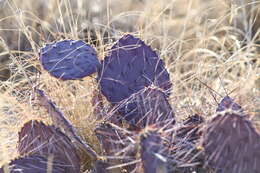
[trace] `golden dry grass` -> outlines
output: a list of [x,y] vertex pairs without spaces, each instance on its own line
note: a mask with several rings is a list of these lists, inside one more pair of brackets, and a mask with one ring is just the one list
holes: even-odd
[[[260,38],[259,34],[260,18],[260,1],[242,1],[236,0],[232,3],[228,0],[101,0],[78,1],[68,0],[51,0],[47,1],[41,0],[36,1],[30,0],[23,1],[17,0],[2,0],[0,6],[0,75],[6,75],[6,69],[11,69],[10,78],[4,77],[5,81],[0,82],[0,165],[17,156],[16,148],[17,134],[21,126],[30,119],[39,119],[51,124],[48,114],[35,104],[31,90],[36,84],[45,89],[47,93],[64,112],[87,141],[98,150],[93,133],[93,128],[97,122],[91,101],[96,86],[94,76],[75,81],[60,81],[49,76],[47,72],[43,71],[38,61],[38,49],[46,43],[64,38],[83,39],[94,45],[101,60],[114,40],[121,37],[124,33],[129,32],[143,39],[148,44],[152,46],[165,61],[173,84],[173,89],[170,101],[175,110],[177,119],[180,120],[191,114],[198,113],[206,117],[211,115],[216,108],[216,104],[213,95],[219,100],[228,93],[250,113],[255,124],[260,123]],[[43,73],[38,77],[35,68]]]

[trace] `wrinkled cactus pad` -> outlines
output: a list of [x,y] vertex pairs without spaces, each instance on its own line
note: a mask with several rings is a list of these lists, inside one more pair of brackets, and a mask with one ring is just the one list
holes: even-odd
[[52,154],[55,158],[56,161],[62,162],[66,165],[67,169],[73,172],[79,172],[80,168],[80,161],[76,151],[76,148],[68,137],[58,129],[53,126],[48,126],[41,122],[31,120],[25,124],[19,133],[18,150],[21,155],[29,155],[35,153],[42,156],[46,158]]
[[113,103],[117,103],[127,98],[134,93],[135,93],[147,86],[154,85],[161,88],[169,95],[170,91],[171,85],[169,74],[166,69],[163,62],[154,51],[141,40],[129,34],[124,36],[116,43],[111,48],[109,53],[102,62],[102,68],[99,69],[98,76],[98,81],[100,82],[100,86],[102,94],[106,97],[108,101]]
[[85,43],[81,40],[62,40],[64,41],[55,42],[50,44],[46,44],[46,46],[40,49],[40,60],[43,67],[46,70],[53,76],[60,79],[64,80],[68,80],[79,79],[88,76],[97,71],[101,63],[98,61],[96,51],[89,45]]
[[[67,169],[69,166],[62,162],[60,162],[55,160],[51,160],[51,156],[50,155],[49,159],[40,155],[34,154],[33,155],[22,157],[16,159],[11,161],[7,166],[10,173],[46,173],[51,170],[52,170],[51,173],[65,173],[69,172],[69,169]],[[0,173],[5,173],[4,170],[3,166],[1,169],[0,167]],[[74,173],[78,173],[80,172],[76,172]]]
[[241,114],[237,114],[237,112],[225,112],[217,114],[213,119],[211,119],[208,123],[205,128],[201,142],[202,146],[203,146],[207,162],[210,167],[221,173],[236,173],[241,172],[259,173],[260,167],[260,136],[255,129],[250,121],[247,120],[246,117]]
[[146,125],[157,124],[160,126],[162,126],[167,123],[172,122],[169,124],[174,124],[175,120],[174,115],[174,113],[168,101],[168,98],[164,91],[159,88],[147,87],[144,88],[136,93],[132,94],[129,98],[124,100],[120,103],[118,108],[119,112],[123,115],[124,119],[128,121],[131,124],[140,127],[145,127]]

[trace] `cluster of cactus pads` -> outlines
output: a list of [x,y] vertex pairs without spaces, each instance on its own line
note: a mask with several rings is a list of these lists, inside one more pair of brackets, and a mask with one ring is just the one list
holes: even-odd
[[97,84],[103,96],[110,102],[115,115],[104,116],[102,122],[94,129],[103,151],[98,153],[79,137],[76,130],[57,107],[45,94],[43,90],[37,89],[40,104],[48,110],[54,125],[50,126],[38,121],[30,121],[25,124],[19,133],[18,150],[20,157],[3,166],[0,172],[23,173],[81,173],[81,168],[79,152],[83,152],[91,159],[92,167],[88,171],[94,173],[118,173],[122,172],[143,173],[237,173],[260,173],[260,135],[249,120],[244,110],[228,96],[224,97],[216,109],[216,114],[206,121],[198,114],[193,115],[183,122],[176,122],[174,112],[168,100],[172,85],[167,71],[163,62],[156,53],[140,39],[129,34],[124,36],[115,43],[109,51],[108,55],[100,62],[94,49],[83,41],[65,40],[48,44],[40,50],[40,60],[43,67],[53,76],[62,80],[73,80],[85,77],[97,72]]

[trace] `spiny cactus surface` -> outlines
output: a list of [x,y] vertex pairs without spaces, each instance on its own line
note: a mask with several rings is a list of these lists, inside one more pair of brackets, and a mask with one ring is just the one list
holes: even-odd
[[98,73],[98,79],[102,93],[108,100],[113,103],[117,103],[127,98],[134,93],[137,92],[145,87],[153,84],[163,89],[169,96],[171,85],[169,74],[166,69],[163,62],[154,51],[141,40],[129,34],[124,36],[111,48],[110,53],[102,62],[102,66]]
[[62,40],[64,41],[55,42],[47,45],[40,50],[40,60],[43,67],[46,70],[53,76],[60,79],[65,80],[69,80],[82,78],[88,76],[97,71],[100,65],[100,63],[97,58],[97,55],[94,49],[89,45],[85,43],[81,40]]
[[23,127],[19,133],[18,150],[21,155],[28,155],[35,153],[42,156],[46,158],[50,155],[54,155],[55,161],[61,162],[65,164],[68,171],[75,172],[79,172],[80,168],[80,160],[77,154],[76,149],[69,138],[63,133],[58,129],[53,126],[46,126],[44,123],[36,121],[28,121]]
[[234,102],[234,99],[230,98],[232,97],[226,96],[221,100],[221,101],[218,106],[216,111],[219,112],[223,111],[227,109],[230,109],[236,111],[240,111],[242,113],[243,111],[241,106]]
[[[103,150],[102,152],[103,154],[108,156],[112,156],[112,159],[108,158],[106,163],[98,162],[96,163],[97,168],[101,168],[107,166],[107,167],[112,166],[116,166],[116,168],[114,168],[108,171],[110,173],[117,173],[122,171],[120,170],[132,170],[133,165],[129,165],[121,167],[117,167],[117,165],[119,165],[123,163],[127,163],[132,161],[136,159],[134,158],[135,152],[131,151],[134,150],[134,146],[133,149],[131,143],[129,140],[133,137],[135,133],[129,131],[114,124],[105,122],[105,123],[100,124],[95,130],[96,135],[98,138],[100,143]],[[127,171],[130,172],[132,171]]]
[[120,148],[120,146],[116,141],[119,141],[122,136],[121,136],[120,132],[116,131],[118,130],[114,128],[108,123],[102,123],[95,129],[95,133],[102,147],[103,151],[105,155],[111,155],[115,149],[116,150]]
[[247,120],[244,115],[239,114],[236,112],[226,112],[217,114],[207,125],[203,133],[203,137],[201,142],[205,152],[206,160],[209,166],[213,168],[217,173],[237,173],[239,172],[244,173],[248,172],[253,173],[260,173],[260,136],[255,129],[250,121]]
[[99,160],[98,160],[95,162],[94,169],[91,173],[109,173],[109,171],[105,168],[109,167],[109,164],[103,161]]
[[162,134],[159,133],[161,132],[157,132],[156,129],[152,129],[154,130],[149,130],[144,133],[140,136],[140,143],[141,151],[140,151],[144,173],[169,173],[167,162],[168,162],[167,157],[164,156],[164,154],[167,155],[168,153],[167,149],[164,145]]
[[192,172],[204,173],[208,172],[206,171],[202,168],[203,166],[201,159],[201,151],[197,149],[197,143],[199,140],[201,136],[201,134],[199,130],[203,122],[203,118],[201,116],[194,114],[196,115],[191,116],[182,122],[179,122],[174,125],[176,126],[172,126],[173,130],[167,135],[170,146],[170,153],[168,156],[169,163],[171,172],[182,173],[190,173]]
[[[11,161],[7,167],[8,173],[47,173],[48,171],[51,173],[71,173],[70,165],[65,165],[67,164],[56,160],[52,161],[50,155],[49,159],[40,155],[36,154],[32,154],[34,155],[24,156],[26,157],[20,157],[16,159]],[[0,173],[6,173],[4,167],[3,167],[1,168],[0,169]]]
[[204,118],[201,116],[197,114],[196,114],[187,118],[183,123],[176,131],[176,136],[183,139],[185,138],[185,141],[188,142],[194,142],[200,138],[201,134],[199,130],[201,125],[204,123]]
[[[30,121],[26,123],[19,133],[18,151],[21,156],[17,159],[12,161],[8,166],[11,173],[19,171],[29,173],[57,172],[62,173],[80,173],[80,159],[77,154],[79,147],[88,155],[93,166],[92,173],[119,173],[123,172],[142,173],[189,173],[193,172],[204,173],[208,172],[225,173],[259,173],[260,167],[260,135],[246,117],[242,108],[231,97],[227,96],[219,103],[216,116],[206,123],[200,115],[195,115],[182,122],[175,122],[175,115],[168,101],[172,85],[167,71],[163,62],[154,51],[141,40],[129,34],[122,37],[118,42],[114,44],[100,65],[94,49],[82,41],[66,40],[48,44],[40,50],[40,59],[44,69],[48,71],[54,77],[65,80],[78,79],[98,72],[98,81],[100,91],[112,105],[111,111],[104,110],[102,96],[98,94],[93,100],[93,104],[97,107],[95,111],[99,119],[104,118],[102,122],[96,127],[95,132],[101,147],[100,155],[95,152],[78,134],[73,125],[47,96],[43,90],[38,89],[34,90],[38,95],[38,104],[44,107],[52,119],[54,126],[49,126],[37,121]],[[1,167],[0,173],[7,167]],[[204,129],[200,129],[201,125],[205,125]]]
[[121,102],[118,109],[121,114],[123,115],[124,119],[128,121],[129,123],[142,128],[148,125],[155,124],[162,126],[168,123],[173,124],[175,123],[174,113],[168,101],[167,95],[166,95],[164,91],[158,88],[149,87],[145,87],[145,88],[133,94],[127,99]]

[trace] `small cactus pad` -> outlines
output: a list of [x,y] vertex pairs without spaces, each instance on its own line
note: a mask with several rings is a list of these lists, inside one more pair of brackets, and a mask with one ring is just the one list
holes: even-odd
[[119,105],[119,112],[123,115],[124,119],[128,121],[130,124],[135,125],[139,127],[144,127],[147,125],[155,124],[155,123],[162,126],[167,123],[171,122],[173,122],[169,124],[173,124],[175,122],[174,113],[168,101],[168,99],[164,92],[161,89],[157,88],[147,87],[133,94],[127,99],[122,101]]
[[167,157],[164,156],[164,154],[168,154],[163,141],[162,135],[158,132],[156,130],[146,130],[140,137],[140,143],[141,151],[140,151],[144,172],[145,173],[157,173],[161,172],[164,173],[168,173],[167,162],[168,162]]
[[21,155],[33,154],[34,153],[41,155],[44,157],[48,157],[48,155],[53,154],[56,160],[60,161],[66,164],[71,172],[79,172],[80,168],[79,162],[80,162],[79,158],[76,152],[76,148],[68,137],[58,129],[52,126],[47,126],[41,122],[31,120],[25,124],[19,133],[18,150]]
[[203,136],[201,140],[201,145],[203,146],[207,162],[210,167],[216,170],[216,172],[223,173],[237,173],[239,172],[244,173],[248,172],[253,173],[259,173],[260,167],[260,136],[252,125],[252,123],[243,116],[233,112],[223,112],[216,115],[213,119],[209,121],[205,128],[203,132]]
[[[46,173],[51,171],[51,173],[66,173],[70,172],[69,166],[64,163],[56,161],[54,157],[52,162],[51,157],[50,155],[49,158],[49,159],[40,155],[35,154],[27,156],[18,158],[10,162],[9,165],[6,166],[10,173]],[[4,170],[5,170],[3,166],[1,169],[0,167],[0,173],[5,173]],[[78,172],[80,171],[76,172],[74,173],[80,173]]]
[[100,85],[102,94],[106,97],[108,101],[113,103],[117,103],[127,98],[134,93],[137,92],[145,87],[153,84],[163,89],[169,96],[171,85],[169,74],[166,69],[163,62],[154,51],[141,40],[129,34],[124,36],[112,47],[108,56],[106,56],[102,63],[102,67],[98,73],[98,80],[100,81]]
[[241,107],[241,106],[234,102],[234,101],[231,97],[227,96],[225,96],[221,101],[218,106],[218,107],[216,111],[219,112],[223,111],[227,109],[231,109],[235,111],[240,111],[242,113],[243,111]]
[[47,45],[40,50],[40,60],[43,67],[46,70],[53,76],[60,79],[64,80],[68,80],[79,79],[88,76],[97,71],[100,65],[99,61],[98,61],[96,52],[91,46],[85,43],[81,40],[62,40],[64,41],[55,42]]

